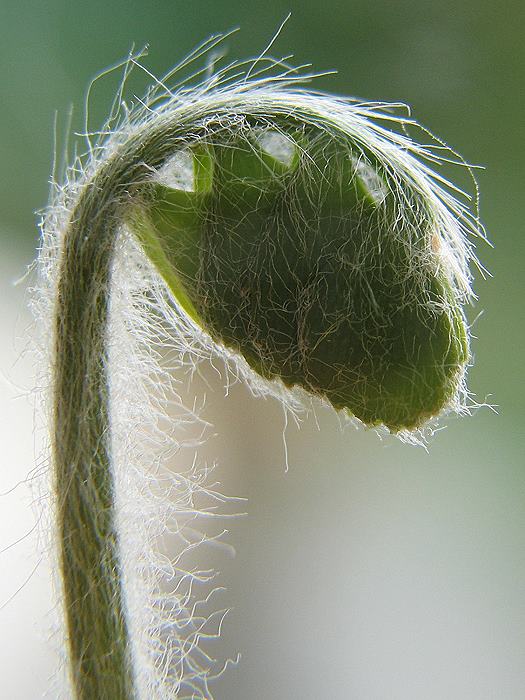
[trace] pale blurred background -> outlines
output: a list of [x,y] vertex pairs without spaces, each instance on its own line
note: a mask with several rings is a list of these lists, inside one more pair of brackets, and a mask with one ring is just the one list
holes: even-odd
[[[242,653],[242,661],[215,684],[216,700],[523,700],[525,684],[525,499],[523,342],[523,272],[525,240],[522,213],[525,149],[523,2],[404,0],[334,1],[269,0],[261,4],[227,0],[186,3],[171,1],[1,0],[0,142],[2,155],[0,293],[0,424],[4,462],[0,475],[0,491],[7,492],[33,470],[40,450],[32,426],[30,358],[20,355],[28,342],[24,286],[13,286],[33,257],[37,242],[35,210],[45,205],[53,151],[53,118],[56,109],[62,135],[70,103],[76,105],[73,127],[81,131],[84,90],[94,73],[124,57],[131,48],[151,44],[147,68],[160,75],[209,34],[239,26],[242,30],[227,43],[232,58],[259,55],[290,9],[292,16],[272,53],[294,53],[296,63],[311,62],[319,70],[337,68],[338,75],[318,80],[317,88],[374,99],[408,102],[417,118],[469,160],[487,167],[478,173],[483,218],[496,249],[481,244],[478,253],[495,278],[475,281],[480,301],[470,312],[476,337],[470,386],[479,400],[498,404],[498,415],[484,408],[468,419],[453,419],[433,439],[428,452],[362,431],[342,430],[326,409],[306,421],[301,430],[287,428],[289,471],[285,473],[282,410],[274,403],[254,400],[242,386],[234,387],[226,401],[216,375],[210,373],[206,414],[220,435],[208,448],[219,460],[217,475],[228,492],[247,497],[248,518],[231,523],[230,539],[237,557],[220,559],[221,583],[229,587],[223,602],[233,608],[224,625],[223,647],[226,654]],[[53,604],[47,570],[40,560],[30,493],[24,483],[0,499],[0,549],[14,545],[0,554],[0,695],[10,700],[33,700],[51,688],[56,659],[49,624]],[[101,124],[116,86],[110,79],[96,87],[91,104],[92,126]]]

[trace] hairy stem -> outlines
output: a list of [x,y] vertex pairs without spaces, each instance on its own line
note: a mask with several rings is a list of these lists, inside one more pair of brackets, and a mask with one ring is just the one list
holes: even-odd
[[120,208],[128,195],[122,183],[144,178],[144,166],[139,160],[140,148],[132,142],[109,160],[84,188],[66,231],[58,284],[55,327],[54,410],[54,461],[60,553],[72,681],[77,700],[130,700],[136,697],[131,666],[131,654],[126,620],[118,537],[115,520],[115,489],[111,458],[111,430],[109,397],[107,337],[111,272]]
[[77,207],[66,235],[60,274],[56,315],[56,342],[54,455],[60,549],[72,679],[78,700],[101,698],[127,700],[134,697],[115,522],[114,486],[111,462],[109,403],[106,338],[108,317],[110,276],[114,245],[116,223],[109,221],[100,201],[86,194]]
[[53,454],[59,547],[72,683],[77,700],[136,700],[137,694],[133,677],[130,640],[127,626],[116,516],[114,475],[112,465],[107,338],[112,264],[118,230],[131,197],[130,189],[145,181],[173,150],[173,145],[187,129],[188,114],[179,113],[140,128],[104,162],[82,190],[65,232],[55,308],[55,354],[53,400],[54,421],[53,436]]
[[132,195],[131,190],[145,181],[187,136],[190,127],[193,139],[203,135],[205,129],[196,125],[195,119],[205,115],[193,106],[192,110],[181,109],[140,127],[105,160],[84,187],[74,208],[64,237],[55,311],[55,354],[53,400],[54,421],[53,436],[53,455],[60,558],[72,682],[76,700],[135,700],[137,696],[131,662],[131,647],[127,625],[116,517],[114,473],[112,467],[107,338],[112,264],[117,233]]

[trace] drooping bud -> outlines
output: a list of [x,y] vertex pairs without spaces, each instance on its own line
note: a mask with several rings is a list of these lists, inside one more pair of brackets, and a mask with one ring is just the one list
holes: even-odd
[[393,432],[418,428],[448,405],[456,395],[469,356],[467,328],[441,247],[447,244],[441,239],[432,208],[411,182],[350,138],[312,125],[287,130],[280,127],[253,127],[199,141],[172,157],[142,192],[140,209],[135,210],[130,224],[146,251],[186,312],[218,342],[242,355],[254,371],[268,380],[279,379],[288,387],[299,386],[370,425],[384,424]]

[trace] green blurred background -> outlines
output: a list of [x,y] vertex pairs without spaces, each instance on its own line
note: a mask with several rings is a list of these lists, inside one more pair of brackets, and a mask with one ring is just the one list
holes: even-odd
[[[1,0],[0,136],[2,183],[0,191],[2,380],[1,425],[6,462],[0,485],[3,492],[28,474],[34,459],[30,404],[21,396],[29,385],[30,361],[20,357],[27,320],[23,287],[11,285],[32,259],[38,241],[35,211],[45,205],[54,146],[52,121],[57,110],[59,136],[63,134],[70,104],[75,105],[73,128],[81,131],[85,88],[96,72],[124,57],[132,47],[151,46],[145,65],[160,75],[210,34],[240,26],[241,31],[225,43],[231,58],[258,56],[290,9],[293,14],[271,52],[280,55],[294,53],[296,63],[311,62],[316,70],[338,69],[337,75],[318,79],[317,88],[378,100],[407,102],[418,120],[473,163],[480,164],[481,214],[495,249],[481,242],[477,252],[494,279],[475,279],[479,302],[469,312],[476,336],[470,385],[478,400],[497,404],[498,415],[486,408],[465,419],[452,419],[431,441],[429,453],[365,431],[341,430],[328,411],[319,410],[320,432],[313,419],[287,431],[290,471],[284,474],[281,410],[274,404],[255,401],[238,385],[225,401],[221,387],[210,374],[207,411],[222,438],[209,449],[220,459],[219,477],[230,491],[248,497],[248,518],[232,527],[230,540],[238,552],[235,559],[221,564],[230,612],[222,643],[226,654],[243,653],[243,660],[215,684],[217,700],[343,699],[368,700],[521,700],[525,695],[525,495],[523,380],[523,272],[525,238],[522,221],[525,150],[524,2],[407,0],[250,2],[156,0],[152,1]],[[10,700],[38,698],[48,689],[56,658],[45,612],[52,607],[45,564],[36,569],[38,541],[29,537],[0,556],[4,569],[0,605],[23,588],[0,612],[0,667]],[[2,546],[10,544],[31,528],[30,495],[19,488],[0,501]],[[101,125],[117,83],[111,78],[96,85],[90,105],[92,128]]]

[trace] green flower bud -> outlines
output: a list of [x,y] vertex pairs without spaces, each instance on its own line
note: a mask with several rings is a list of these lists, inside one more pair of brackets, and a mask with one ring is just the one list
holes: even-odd
[[253,370],[268,380],[279,379],[288,387],[299,386],[370,425],[384,424],[393,432],[416,429],[454,400],[469,356],[467,326],[454,287],[433,205],[409,178],[347,135],[312,124],[288,127],[280,120],[263,128],[259,123],[198,141],[166,162],[153,180],[141,189],[141,207],[134,210],[130,225],[185,311],[217,342],[241,354]]

